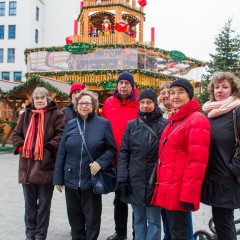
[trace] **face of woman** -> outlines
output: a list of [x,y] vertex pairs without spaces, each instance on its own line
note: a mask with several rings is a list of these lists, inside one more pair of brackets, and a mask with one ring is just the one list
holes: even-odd
[[143,99],[139,102],[140,107],[139,107],[141,112],[153,112],[155,108],[155,104],[151,99],[145,98]]
[[47,107],[47,96],[40,94],[39,94],[35,96],[33,100],[34,105],[36,109],[42,109],[46,107]]
[[178,109],[179,109],[184,105],[190,101],[190,98],[188,94],[184,88],[180,87],[175,86],[177,87],[172,87],[170,90],[170,101],[172,105],[173,108]]
[[92,101],[90,96],[85,96],[87,95],[83,96],[78,100],[77,106],[77,110],[80,115],[83,119],[85,119],[89,116],[87,115],[93,111]]
[[160,99],[164,106],[169,109],[171,108],[170,97],[169,95],[170,89],[166,87],[165,88],[161,90],[160,95]]
[[221,101],[226,99],[230,96],[232,95],[232,89],[231,84],[226,80],[224,80],[220,82],[214,84],[214,97],[216,101]]

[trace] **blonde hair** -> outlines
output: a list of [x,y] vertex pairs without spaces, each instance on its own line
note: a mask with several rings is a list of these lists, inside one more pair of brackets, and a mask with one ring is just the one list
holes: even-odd
[[74,106],[77,110],[77,104],[80,99],[84,96],[90,96],[92,102],[93,110],[94,111],[96,111],[98,109],[99,103],[98,98],[98,94],[95,92],[84,89],[85,90],[80,91],[80,93],[78,93],[73,101],[74,105]]
[[[170,86],[172,82],[170,81],[165,81],[167,82],[163,82],[160,86],[159,91],[160,89],[160,94],[161,92],[162,90],[166,88],[170,89]],[[159,95],[157,99],[158,103],[159,106],[161,103],[160,95]]]
[[225,80],[227,80],[230,84],[232,89],[232,93],[231,96],[236,96],[234,97],[240,98],[240,79],[233,74],[234,73],[228,72],[217,72],[213,74],[211,78],[210,83],[208,87],[208,91],[210,94],[210,101],[215,101],[214,94],[214,84],[221,82]]

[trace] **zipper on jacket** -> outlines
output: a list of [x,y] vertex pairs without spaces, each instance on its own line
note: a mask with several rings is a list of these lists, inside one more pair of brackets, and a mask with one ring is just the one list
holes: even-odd
[[[79,168],[79,189],[81,185],[81,176],[82,164],[82,160],[83,148],[84,146],[82,141],[81,154]],[[86,133],[85,132],[86,119],[85,121],[84,119],[84,124],[82,134]]]

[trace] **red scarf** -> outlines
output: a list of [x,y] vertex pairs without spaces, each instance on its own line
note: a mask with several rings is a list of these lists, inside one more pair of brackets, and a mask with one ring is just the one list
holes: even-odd
[[36,117],[37,113],[39,115],[38,120],[38,124],[37,128],[38,128],[36,140],[35,144],[34,155],[34,160],[43,160],[43,145],[44,135],[43,131],[44,127],[44,114],[47,110],[40,109],[38,110],[31,110],[31,111],[33,114],[27,131],[23,148],[23,157],[27,158],[31,158],[32,157],[33,143],[35,134],[36,126]]

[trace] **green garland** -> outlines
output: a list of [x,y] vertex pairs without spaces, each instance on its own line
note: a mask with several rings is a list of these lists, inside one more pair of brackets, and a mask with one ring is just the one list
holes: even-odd
[[15,86],[13,89],[3,92],[0,88],[1,94],[13,95],[20,91],[29,86],[34,82],[36,82],[40,84],[42,86],[46,88],[51,90],[51,91],[55,92],[60,96],[67,99],[69,95],[61,91],[57,88],[53,86],[49,83],[46,82],[40,78],[40,76],[35,75],[31,75],[30,79],[29,79],[25,82],[22,84],[18,86]]
[[[98,48],[109,49],[114,48],[119,48],[123,49],[128,48],[141,48],[154,51],[154,52],[169,55],[169,51],[154,47],[148,46],[141,44],[137,43],[135,44],[92,44],[93,46],[93,51],[94,51]],[[64,51],[63,45],[58,47],[49,47],[33,48],[29,48],[25,49],[24,53],[25,57],[25,62],[27,65],[27,54],[34,52],[48,51],[51,52],[60,52]],[[188,57],[186,57],[186,60],[192,62],[191,65],[195,65],[197,67],[204,67],[206,64],[206,62],[205,62]]]

